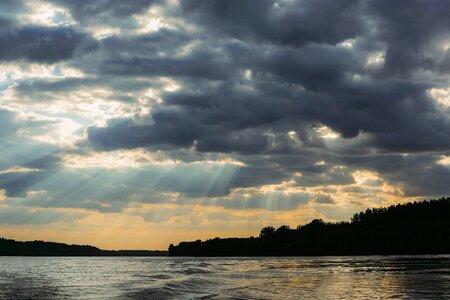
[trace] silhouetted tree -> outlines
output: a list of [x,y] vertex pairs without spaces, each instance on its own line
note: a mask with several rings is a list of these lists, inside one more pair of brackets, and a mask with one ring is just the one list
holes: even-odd
[[260,232],[259,237],[265,237],[270,235],[274,233],[275,232],[275,228],[272,226],[267,226],[263,228],[262,228]]
[[279,234],[283,234],[289,232],[291,230],[289,226],[287,225],[283,225],[281,226],[275,230],[275,233]]
[[169,255],[209,256],[288,255],[357,255],[380,254],[417,254],[450,253],[450,198],[440,198],[442,199],[394,205],[386,208],[372,208],[353,215],[350,222],[327,223],[320,219],[316,219],[305,225],[300,225],[294,230],[285,225],[276,229],[270,225],[261,230],[259,238],[235,238],[223,239],[217,238],[205,241],[183,242],[169,248]]

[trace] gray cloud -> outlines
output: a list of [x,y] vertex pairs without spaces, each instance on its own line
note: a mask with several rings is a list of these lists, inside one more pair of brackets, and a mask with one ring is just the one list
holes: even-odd
[[433,41],[437,37],[442,37],[447,35],[450,28],[450,21],[445,17],[450,11],[449,4],[442,1],[436,0],[424,2],[420,1],[400,2],[392,3],[392,1],[369,1],[368,6],[371,13],[378,20],[377,24],[378,34],[377,38],[383,41],[387,44],[387,48],[384,68],[387,74],[409,75],[418,69],[430,69],[434,64],[435,58],[428,50]]
[[24,208],[14,207],[0,207],[0,224],[4,225],[7,224],[21,225],[28,224],[39,225],[48,224],[56,222],[71,222],[84,216],[84,214],[80,213],[66,212],[62,212],[54,210],[45,210],[47,209],[33,210]]
[[0,60],[6,61],[24,59],[22,60],[33,61],[43,63],[50,63],[70,59],[79,51],[82,53],[90,51],[95,48],[95,42],[84,34],[76,31],[72,28],[68,27],[53,27],[31,26],[27,26],[14,29],[0,31],[0,43],[3,45],[0,50]]
[[358,1],[294,1],[290,2],[286,1],[252,0],[248,1],[228,0],[210,1],[189,0],[182,2],[184,12],[183,16],[193,19],[206,28],[227,36],[239,38],[246,41],[250,39],[259,42],[265,42],[296,46],[303,46],[309,43],[324,43],[335,44],[343,40],[355,37],[361,30],[363,24],[360,19]]
[[23,4],[24,4],[22,0],[5,0],[0,3],[0,27],[3,29],[9,28],[18,25],[18,15],[26,11],[26,9]]
[[76,1],[66,0],[52,0],[52,3],[62,6],[69,9],[70,13],[73,18],[84,26],[88,25],[93,26],[100,24],[104,24],[119,27],[131,28],[137,25],[130,17],[135,14],[142,12],[149,8],[156,0],[150,0],[123,1],[117,0],[103,0],[94,2],[87,0],[80,0]]
[[0,133],[0,138],[3,139],[7,138],[9,135],[14,134],[17,130],[19,126],[16,124],[15,119],[15,114],[12,112],[4,110],[0,110],[0,118],[1,122]]
[[[39,127],[43,121],[32,121],[34,120],[22,121],[18,120],[16,112],[0,110],[0,118],[2,122],[0,133],[0,146],[2,150],[2,154],[0,160],[0,188],[5,190],[7,196],[15,197],[16,196],[24,196],[29,187],[46,178],[52,170],[57,169],[59,160],[56,156],[59,147],[45,143],[37,142],[16,134],[22,129],[29,127]],[[23,172],[19,169],[26,170],[31,170]],[[13,170],[18,169],[18,171]]]
[[[354,183],[352,172],[361,169],[374,170],[390,183],[401,186],[407,196],[448,195],[449,168],[436,162],[450,150],[450,124],[448,109],[439,105],[429,92],[431,88],[447,88],[450,51],[444,44],[448,42],[450,5],[443,1],[416,1],[392,3],[388,1],[182,1],[179,8],[169,7],[164,1],[69,1],[62,0],[54,2],[68,9],[78,24],[71,27],[40,27],[28,25],[1,32],[0,39],[6,46],[0,53],[2,60],[26,60],[44,63],[63,62],[84,72],[85,78],[45,79],[22,79],[13,90],[26,101],[51,101],[52,95],[101,87],[112,92],[106,99],[142,105],[149,113],[139,118],[128,116],[111,116],[104,126],[91,125],[86,131],[88,139],[77,146],[97,151],[140,148],[164,151],[168,155],[184,161],[198,161],[210,156],[223,154],[245,163],[227,182],[213,182],[207,177],[215,175],[209,171],[192,179],[186,170],[171,171],[156,183],[147,178],[157,178],[161,169],[132,175],[136,183],[119,190],[120,180],[109,177],[109,181],[118,184],[114,188],[105,186],[106,194],[81,194],[76,205],[101,210],[119,211],[133,191],[142,192],[147,187],[157,192],[174,192],[194,197],[218,197],[229,195],[233,189],[275,184],[291,179],[296,172],[301,173],[291,183],[297,187],[307,188],[331,185],[345,186]],[[32,188],[53,189],[44,179],[52,175],[58,163],[50,152],[30,160],[43,172],[33,174],[8,174],[3,185],[9,195],[22,195]],[[149,33],[135,33],[137,24],[133,17],[155,4],[161,5],[164,18],[176,18],[177,24]],[[125,33],[112,35],[95,41],[79,29],[85,26],[105,26],[120,27]],[[305,200],[330,205],[334,200],[326,195],[309,199],[290,199],[291,207],[274,201],[273,209],[294,208]],[[6,127],[0,128],[0,135],[6,137],[17,132],[18,126],[8,112],[0,115]],[[136,94],[150,88],[159,91],[160,101],[139,98]],[[163,90],[159,81],[163,75],[179,84],[179,89]],[[327,139],[320,135],[321,127],[340,135],[337,139]],[[253,199],[244,205],[255,208],[262,206]],[[88,184],[92,177],[78,178],[80,184]],[[57,201],[47,200],[40,205],[58,205]],[[17,161],[18,165],[34,165],[27,161]],[[60,177],[68,180],[74,174],[66,174]],[[60,187],[74,188],[61,181]],[[378,60],[370,61],[372,55],[379,55]],[[229,202],[230,206],[244,208],[236,203]],[[59,205],[75,205],[63,200]]]

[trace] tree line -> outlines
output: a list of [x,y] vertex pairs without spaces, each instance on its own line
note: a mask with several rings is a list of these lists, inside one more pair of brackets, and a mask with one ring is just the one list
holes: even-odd
[[258,237],[242,238],[215,238],[204,241],[182,242],[177,245],[169,245],[169,255],[174,256],[305,256],[328,255],[374,255],[397,254],[433,254],[450,253],[450,197],[433,200],[414,202],[381,208],[373,208],[354,214],[349,222],[325,222],[320,219],[316,219],[307,224],[291,228],[286,225],[276,228],[269,226],[262,228]]
[[39,241],[25,241],[25,242],[8,239],[0,238],[0,256],[167,256],[167,251],[134,250],[103,250],[93,246],[85,245],[70,245],[62,243]]

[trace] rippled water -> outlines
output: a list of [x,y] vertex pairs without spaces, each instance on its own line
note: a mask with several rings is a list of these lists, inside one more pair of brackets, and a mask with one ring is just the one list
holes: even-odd
[[259,258],[212,258],[128,257],[0,257],[0,299],[263,299],[340,298],[344,299],[365,298],[450,298],[450,256],[389,256],[333,257]]

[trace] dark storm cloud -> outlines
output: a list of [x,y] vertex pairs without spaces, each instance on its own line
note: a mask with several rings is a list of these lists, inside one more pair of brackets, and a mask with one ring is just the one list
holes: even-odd
[[[185,86],[182,91],[164,95],[165,104],[170,107],[173,123],[183,127],[183,121],[193,127],[195,132],[177,135],[183,141],[176,142],[173,135],[158,134],[158,121],[152,126],[134,126],[127,121],[122,122],[125,131],[135,128],[139,140],[133,144],[133,134],[127,133],[124,142],[120,138],[111,145],[102,145],[103,137],[108,135],[108,129],[91,130],[90,141],[98,148],[110,149],[163,144],[191,146],[195,138],[198,151],[257,153],[267,150],[268,140],[263,130],[284,131],[302,126],[304,122],[323,124],[329,126],[346,138],[354,137],[363,132],[373,133],[372,146],[394,151],[396,146],[389,142],[391,135],[400,135],[398,148],[412,150],[420,146],[421,150],[438,150],[447,145],[444,134],[434,134],[442,142],[434,143],[435,139],[419,145],[411,140],[415,133],[401,134],[415,127],[414,132],[433,133],[433,127],[426,129],[416,123],[439,124],[438,130],[445,131],[448,127],[445,115],[439,113],[426,91],[432,84],[428,82],[422,83],[380,79],[369,69],[365,68],[366,50],[350,49],[328,45],[309,45],[296,49],[285,47],[228,42],[220,42],[221,50],[209,51],[209,44],[203,43],[187,56],[177,56],[172,47],[179,46],[176,41],[187,44],[189,40],[184,38],[177,39],[173,33],[167,33],[167,44],[161,35],[136,38],[124,42],[117,39],[111,39],[112,45],[123,52],[134,42],[135,46],[128,52],[136,55],[125,58],[118,56],[102,61],[100,72],[128,76],[161,76],[184,77],[183,83],[189,85],[196,78],[215,80],[221,79],[225,82],[213,87],[197,83],[194,93]],[[155,38],[167,47],[159,48],[173,56],[148,58],[143,57],[144,50],[158,47],[152,42]],[[241,89],[242,83],[239,78],[245,70],[251,70],[253,77],[248,84],[256,91],[250,93]],[[121,135],[120,123],[113,125],[115,134]],[[352,74],[359,74],[368,78],[355,81]],[[202,4],[195,4],[193,10],[205,9]],[[216,6],[220,2],[212,2],[204,6]],[[158,109],[153,114],[158,118],[160,113]],[[168,126],[161,124],[163,132]]]
[[[249,92],[234,84],[217,84],[209,86],[199,83],[191,90],[187,87],[179,92],[164,94],[165,103],[161,106],[154,107],[151,117],[152,125],[142,126],[129,119],[111,121],[108,127],[90,128],[88,132],[91,145],[98,149],[109,149],[151,146],[157,144],[165,144],[188,147],[192,146],[195,141],[198,150],[204,152],[236,152],[249,154],[265,151],[269,145],[269,137],[265,131],[269,128],[276,130],[278,125],[283,131],[286,127],[292,129],[289,119],[297,118],[302,107],[301,102],[293,103],[291,99],[277,98],[276,92],[270,93]],[[296,94],[302,97],[307,104],[314,97],[307,93],[299,93],[289,93],[290,96]],[[273,101],[279,104],[274,108]],[[261,87],[263,91],[268,88]]]
[[192,44],[192,49],[183,54],[182,47],[189,47],[192,42],[196,42],[196,38],[181,30],[177,32],[170,30],[162,30],[158,32],[130,37],[109,37],[102,40],[100,48],[102,55],[97,72],[104,74],[113,74],[123,76],[147,76],[149,77],[158,76],[198,78],[203,78],[216,80],[228,78],[235,67],[227,51],[213,45],[208,46],[204,44],[200,47],[196,47]]
[[289,178],[292,174],[286,171],[285,169],[270,163],[264,161],[265,158],[259,157],[259,159],[255,159],[248,161],[249,165],[240,169],[238,174],[237,174],[234,182],[232,187],[250,187],[261,186],[269,184],[276,184],[284,180]]
[[450,149],[450,122],[447,118],[441,117],[435,118],[430,116],[421,118],[419,116],[415,120],[411,122],[410,127],[405,126],[400,129],[373,135],[373,144],[383,149],[396,152],[410,152],[435,151],[445,151]]
[[207,53],[196,53],[196,54],[187,58],[180,59],[176,58],[169,58],[149,59],[140,57],[126,58],[117,58],[104,61],[100,69],[101,72],[107,74],[114,74],[124,76],[171,76],[176,77],[180,76],[195,77],[213,79],[219,79],[226,77],[228,69],[226,65],[226,61],[221,61],[221,57],[212,57]]
[[17,172],[19,173],[0,174],[0,188],[5,190],[6,196],[11,197],[26,197],[26,191],[28,191],[30,187],[34,185],[45,177],[37,172]]
[[338,185],[346,185],[354,183],[354,179],[350,172],[350,170],[342,166],[336,166],[332,167],[326,166],[306,166],[301,169],[301,177],[296,179],[297,185],[302,186],[315,186]]
[[[125,119],[113,120],[109,122],[108,127],[92,127],[88,129],[89,140],[94,148],[106,150],[121,148],[132,148],[156,145],[167,145],[179,147],[187,147],[191,146],[195,138],[199,134],[199,130],[195,125],[194,121],[189,115],[181,114],[175,110],[162,110],[152,116],[155,124],[144,126],[135,123],[130,119]],[[184,126],[190,122],[191,126]]]
[[18,23],[18,15],[26,11],[23,1],[19,0],[5,0],[0,3],[0,28],[5,29],[7,28],[16,26]]
[[[341,158],[344,163],[351,167],[362,167],[370,169],[382,174],[383,178],[392,183],[401,186],[404,190],[406,196],[421,196],[421,197],[445,195],[450,193],[450,188],[448,181],[450,174],[450,167],[436,163],[442,157],[438,155],[425,154],[416,154],[410,155],[400,154],[376,155],[357,157],[345,157]],[[448,149],[445,153],[449,156]]]
[[267,54],[263,53],[259,61],[255,61],[256,67],[269,74],[275,75],[284,82],[300,84],[309,90],[315,91],[332,90],[344,82],[348,73],[357,71],[361,61],[347,49],[335,47],[319,45],[311,45],[300,49],[284,48],[274,48],[272,53]]
[[197,150],[203,152],[234,152],[254,154],[267,148],[269,143],[268,137],[264,135],[259,132],[251,130],[247,131],[243,130],[236,132],[230,132],[224,135],[212,135],[200,140],[197,144]]
[[[39,27],[28,25],[0,32],[0,41],[4,46],[0,51],[0,60],[24,60],[47,63],[70,60],[69,65],[82,70],[87,77],[55,80],[22,80],[14,88],[18,95],[32,101],[43,101],[66,92],[103,87],[114,91],[108,100],[119,100],[125,103],[137,103],[137,98],[130,94],[150,88],[159,89],[161,102],[149,104],[149,115],[141,118],[111,116],[105,127],[90,126],[87,130],[88,145],[97,152],[142,147],[174,153],[191,149],[195,154],[182,159],[201,160],[202,155],[225,153],[246,163],[225,188],[213,187],[207,196],[226,196],[231,188],[260,186],[290,180],[296,172],[302,173],[292,182],[299,187],[354,184],[352,172],[359,169],[373,169],[389,182],[402,186],[406,195],[441,195],[449,192],[446,182],[450,177],[448,166],[437,164],[438,157],[448,154],[450,147],[450,125],[448,109],[438,105],[428,91],[432,88],[447,89],[450,51],[445,45],[450,38],[450,4],[444,1],[279,1],[254,0],[180,1],[181,7],[175,9],[162,1],[75,1],[57,0],[54,4],[65,7],[78,24],[71,27]],[[157,4],[169,24],[174,17],[178,23],[151,33],[136,33],[138,22],[132,17]],[[78,31],[87,25],[95,29],[104,26],[119,27],[123,32],[96,40]],[[161,185],[165,189],[198,197],[200,183],[192,181],[192,190]],[[177,82],[182,88],[170,92],[162,90],[161,75]],[[336,140],[326,140],[318,132],[326,126],[341,136]],[[9,188],[10,193],[28,189],[18,176],[9,175],[18,188]],[[7,114],[2,119],[9,122],[10,129],[0,129],[0,135],[17,130]],[[29,174],[23,180],[35,183],[40,174]],[[12,19],[0,14],[0,22],[13,23]],[[319,203],[333,202],[325,196],[314,200]],[[369,61],[373,55],[378,55],[380,60]],[[181,184],[175,175],[171,181]],[[99,203],[85,203],[93,207]],[[17,14],[20,8],[11,8]]]
[[368,8],[369,10],[377,20],[378,34],[377,38],[383,41],[387,44],[387,48],[384,67],[387,72],[391,74],[398,74],[402,75],[409,74],[418,68],[429,69],[434,65],[435,59],[429,51],[430,42],[437,37],[446,37],[450,28],[450,21],[447,17],[450,12],[450,5],[445,1],[436,0],[428,1],[383,1],[368,1]]
[[55,99],[60,99],[66,96],[69,92],[82,90],[87,91],[96,88],[105,88],[113,90],[114,94],[108,99],[112,100],[116,100],[127,103],[132,103],[137,101],[137,97],[131,96],[129,92],[137,92],[145,90],[151,87],[156,88],[161,87],[156,83],[151,83],[147,80],[139,80],[137,79],[132,81],[115,76],[109,76],[105,75],[100,77],[93,76],[80,78],[70,77],[65,77],[46,79],[23,79],[17,82],[15,88],[15,92],[20,96],[22,101],[39,102],[50,102]]
[[24,138],[12,137],[8,140],[3,138],[0,144],[2,148],[2,155],[0,159],[0,172],[6,170],[16,167],[22,167],[32,169],[52,169],[58,166],[59,159],[56,156],[59,149],[57,146],[38,142]]
[[248,1],[230,0],[207,1],[195,0],[182,1],[185,16],[196,21],[207,29],[229,36],[238,38],[246,41],[250,39],[259,42],[265,42],[296,46],[303,46],[309,43],[320,43],[335,44],[346,39],[355,37],[361,30],[363,24],[360,19],[358,1],[286,1],[252,0]]
[[28,61],[44,63],[50,63],[70,59],[79,51],[82,53],[90,51],[95,48],[95,42],[84,34],[80,33],[69,27],[52,27],[30,26],[20,28],[0,31],[0,42],[2,46],[0,49],[0,60],[7,61],[24,59]]
[[95,83],[93,79],[77,78],[65,78],[57,81],[53,80],[37,79],[23,80],[19,82],[15,90],[21,95],[33,96],[34,100],[36,95],[48,92],[56,93],[69,91],[81,88],[82,87],[91,87]]
[[[16,153],[9,153],[9,151],[5,151],[4,159],[0,160],[0,189],[4,189],[8,197],[25,197],[27,192],[30,191],[40,183],[46,180],[60,170],[60,161],[54,146],[41,143],[23,140],[20,140],[15,142],[22,143],[23,150],[19,146]],[[25,157],[19,155],[27,155]],[[2,146],[8,146],[3,144]]]
[[[289,154],[253,155],[251,159],[246,157],[242,160],[247,166],[241,168],[235,178],[233,187],[248,187],[261,186],[269,184],[277,184],[283,181],[287,181],[291,180],[293,186],[306,188],[313,187],[318,187],[330,185],[349,185],[355,183],[352,173],[358,166],[349,165],[335,154],[331,155],[323,150],[316,149],[302,154],[298,150],[296,154]],[[321,164],[317,163],[323,159],[328,162]],[[292,178],[297,171],[296,177]]]
[[[269,129],[281,139],[289,130],[297,130],[303,143],[321,147],[319,143],[302,131],[306,123],[327,125],[338,132],[345,138],[356,137],[360,132],[371,133],[369,145],[391,151],[408,151],[443,150],[449,145],[448,132],[449,124],[445,115],[440,112],[421,85],[393,82],[372,82],[374,83],[349,84],[333,94],[324,94],[320,97],[306,91],[292,92],[277,96],[275,91],[271,91],[261,83],[261,89],[251,93],[239,90],[239,86],[219,86],[206,93],[194,94],[187,91],[183,91],[166,95],[166,108],[156,108],[152,114],[153,126],[143,126],[134,124],[132,120],[114,121],[109,127],[93,128],[89,129],[89,139],[96,148],[103,149],[128,148],[164,144],[189,147],[197,140],[196,149],[203,152],[237,152],[245,154],[267,152],[270,145]],[[416,136],[424,137],[417,140]]]
[[156,32],[129,36],[123,35],[117,35],[106,37],[100,41],[100,49],[106,52],[103,54],[110,54],[111,57],[120,57],[121,54],[132,54],[137,57],[143,57],[147,58],[153,56],[157,57],[159,52],[170,54],[170,56],[174,56],[179,55],[180,47],[184,46],[189,43],[195,41],[195,37],[181,29],[177,31],[165,29],[162,29]]
[[[447,123],[446,117],[437,107],[426,91],[427,86],[422,84],[410,83],[395,81],[388,82],[384,81],[380,82],[375,81],[357,84],[352,83],[337,91],[334,97],[330,97],[326,103],[329,109],[321,112],[317,111],[318,107],[312,108],[321,115],[318,120],[339,132],[345,137],[355,137],[361,132],[376,133],[376,138],[382,138],[398,132],[405,132],[416,131],[417,127],[434,134],[427,129],[430,123],[438,123],[443,125]],[[421,147],[431,150],[440,150],[439,144],[425,143]],[[381,141],[372,146],[388,149],[393,147]],[[436,135],[440,135],[439,131],[443,133],[449,128],[445,126],[437,129]],[[409,150],[415,151],[412,142]],[[413,139],[413,133],[408,137]]]
[[[400,168],[397,175],[360,159],[355,165],[337,158],[341,155],[369,155],[374,152],[413,153],[447,151],[450,147],[450,125],[448,116],[430,95],[428,91],[433,87],[445,87],[446,81],[439,77],[438,63],[444,59],[446,50],[438,55],[440,42],[449,36],[447,13],[450,5],[441,1],[426,3],[421,2],[349,1],[293,1],[276,3],[272,1],[183,1],[183,10],[179,15],[187,22],[194,23],[203,35],[191,34],[197,45],[188,55],[178,56],[172,47],[193,43],[187,38],[180,43],[175,43],[174,34],[168,35],[164,50],[169,56],[143,55],[141,50],[129,52],[135,54],[123,59],[119,56],[101,63],[100,71],[128,76],[150,76],[161,75],[175,77],[183,84],[182,90],[163,94],[163,104],[153,109],[150,118],[154,124],[144,126],[134,123],[131,119],[111,122],[106,128],[89,128],[89,142],[97,149],[106,149],[165,146],[180,147],[193,147],[202,152],[238,153],[243,160],[252,161],[237,175],[234,186],[249,186],[279,182],[288,179],[297,171],[303,175],[295,183],[300,186],[344,185],[353,183],[352,171],[362,168],[372,169],[393,182],[403,186],[408,195],[442,194],[448,190],[438,181],[425,185],[408,178],[406,170],[421,168],[421,164]],[[326,149],[327,145],[313,129],[327,126],[341,135],[342,141],[334,154]],[[264,154],[270,160],[286,154],[294,155],[310,148],[308,160],[300,164],[281,160],[276,164],[265,165],[257,155]],[[430,177],[448,178],[447,167],[439,165],[434,160],[423,173]],[[381,53],[383,59],[374,65],[366,63],[373,53]],[[322,155],[330,165],[315,165]],[[338,44],[350,39],[350,45]],[[403,159],[399,156],[395,156],[396,162]],[[424,69],[432,72],[423,75]],[[260,159],[248,159],[252,155]],[[210,51],[213,43],[216,50]],[[294,135],[286,135],[293,130]]]
[[48,144],[24,140],[18,140],[14,141],[21,144],[21,148],[16,145],[15,153],[10,153],[8,144],[1,143],[5,150],[3,157],[0,161],[0,189],[4,189],[8,197],[24,197],[28,191],[33,190],[33,187],[56,173],[60,168],[60,160],[57,156],[56,147]]
[[153,3],[158,1],[152,0],[137,0],[133,1],[111,0],[102,0],[98,1],[82,0],[73,1],[69,0],[54,0],[51,2],[69,9],[71,16],[78,22],[84,26],[88,25],[103,24],[126,28],[132,28],[137,26],[136,22],[129,18],[132,15],[143,12],[150,7]]

